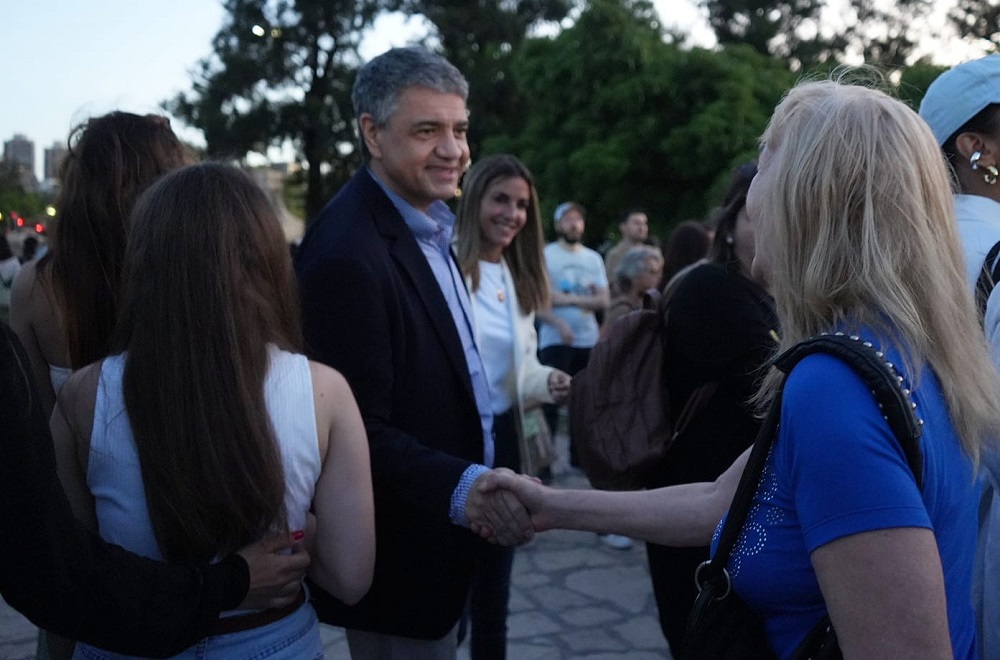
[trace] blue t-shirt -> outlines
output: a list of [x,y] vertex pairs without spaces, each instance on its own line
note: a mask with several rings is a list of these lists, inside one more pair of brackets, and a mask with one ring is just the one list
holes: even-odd
[[[567,250],[558,241],[547,245],[544,251],[545,259],[553,290],[568,294],[593,295],[597,289],[607,290],[608,284],[603,260],[597,252],[581,245],[574,250]],[[574,337],[571,345],[576,348],[591,348],[597,343],[599,336],[599,328],[594,311],[574,306],[561,305],[552,307],[552,313],[567,323],[572,330]],[[547,323],[541,323],[539,331],[538,344],[540,348],[563,344],[563,340],[555,326]]]
[[[784,391],[778,436],[770,454],[746,524],[729,562],[735,590],[765,620],[770,645],[780,657],[787,657],[827,611],[809,556],[813,550],[837,539],[871,530],[904,527],[928,528],[934,530],[944,572],[951,641],[956,658],[976,658],[975,627],[970,591],[977,530],[977,510],[980,488],[974,481],[971,462],[961,450],[938,379],[926,366],[916,379],[907,379],[919,417],[925,421],[921,439],[924,467],[923,494],[919,491],[902,450],[863,380],[844,361],[821,353],[801,360],[788,378]],[[890,362],[903,364],[897,351],[883,348]]]

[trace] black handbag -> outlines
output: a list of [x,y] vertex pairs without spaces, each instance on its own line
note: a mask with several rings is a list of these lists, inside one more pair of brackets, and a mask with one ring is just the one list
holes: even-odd
[[[726,565],[744,524],[756,493],[769,451],[776,437],[780,413],[783,382],[770,408],[752,449],[721,532],[715,555],[698,567],[695,577],[699,592],[689,618],[684,640],[678,656],[678,660],[724,660],[767,659],[776,657],[767,644],[763,622],[732,589]],[[896,370],[872,344],[857,337],[839,334],[826,334],[801,342],[776,358],[773,365],[787,376],[800,360],[810,354],[821,352],[834,355],[848,364],[866,381],[903,450],[918,487],[922,488],[922,456],[919,441],[922,424]],[[791,656],[793,660],[830,660],[842,657],[830,619],[827,615],[811,629]]]

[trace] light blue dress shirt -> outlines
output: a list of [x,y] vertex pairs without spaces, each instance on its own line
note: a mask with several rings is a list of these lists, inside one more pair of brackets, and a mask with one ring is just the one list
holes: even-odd
[[450,517],[455,524],[470,526],[465,514],[467,497],[475,480],[492,466],[495,454],[492,430],[493,422],[491,396],[484,366],[474,339],[472,311],[464,281],[450,248],[456,217],[442,200],[433,202],[425,213],[417,209],[385,185],[374,172],[368,171],[394,205],[413,234],[433,273],[450,311],[461,341],[483,430],[483,453],[485,465],[472,464],[463,474],[451,500]]

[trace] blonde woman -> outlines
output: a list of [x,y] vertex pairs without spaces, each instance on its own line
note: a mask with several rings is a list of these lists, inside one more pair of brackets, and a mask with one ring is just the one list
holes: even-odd
[[[528,457],[520,456],[518,434],[526,432],[525,411],[542,403],[562,403],[569,394],[570,377],[562,371],[540,364],[536,356],[537,342],[534,326],[534,312],[549,305],[549,283],[543,255],[544,240],[533,177],[521,161],[510,155],[494,155],[477,162],[466,174],[456,220],[457,258],[469,287],[474,316],[476,340],[486,370],[494,416],[495,467],[506,467],[518,472],[529,468]],[[472,631],[471,649],[474,660],[505,657],[507,608],[513,549],[487,546],[477,560],[470,599]]]
[[[764,135],[759,167],[746,203],[756,234],[755,275],[768,282],[775,297],[784,348],[820,332],[840,330],[860,335],[881,349],[904,377],[922,420],[923,488],[919,490],[904,455],[867,386],[846,364],[826,354],[803,359],[786,380],[777,436],[750,514],[730,561],[733,588],[764,621],[769,645],[778,657],[788,657],[811,628],[829,613],[845,658],[976,658],[976,635],[970,592],[979,493],[973,470],[983,442],[1000,418],[1000,385],[977,322],[954,222],[946,168],[929,129],[910,108],[876,90],[829,81],[797,85],[778,106]],[[729,506],[746,459],[745,453],[717,481],[632,493],[557,492],[527,480],[493,480],[516,491],[532,512],[536,530],[560,527],[617,532],[667,545],[706,545]],[[758,395],[763,403],[771,398],[781,376],[771,372]]]

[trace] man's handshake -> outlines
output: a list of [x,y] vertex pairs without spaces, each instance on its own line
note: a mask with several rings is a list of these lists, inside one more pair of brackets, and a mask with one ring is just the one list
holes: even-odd
[[507,468],[499,468],[483,474],[475,482],[467,500],[466,511],[473,532],[490,541],[507,546],[521,544],[533,538],[535,532],[544,529],[539,518],[544,488],[536,479],[517,474]]

